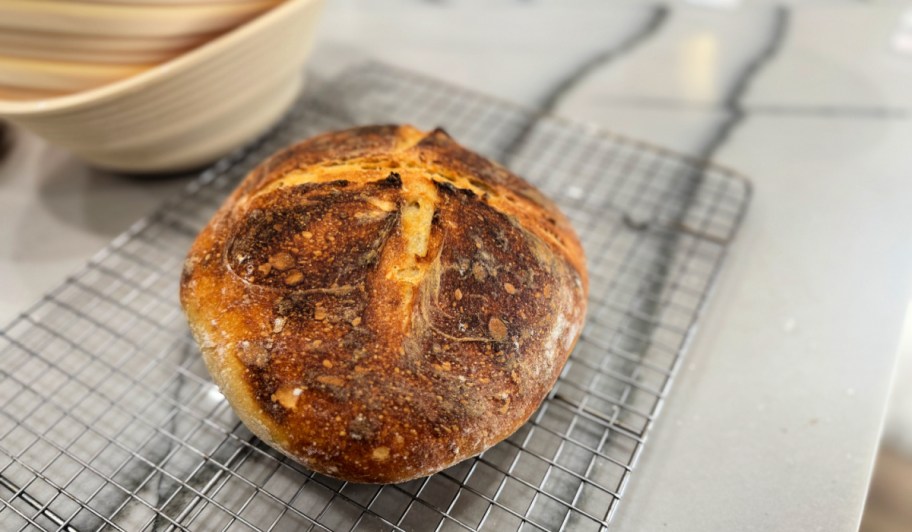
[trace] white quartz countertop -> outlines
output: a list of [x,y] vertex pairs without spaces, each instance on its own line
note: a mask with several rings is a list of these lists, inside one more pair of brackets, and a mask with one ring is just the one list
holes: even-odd
[[[912,281],[912,121],[912,56],[895,49],[903,13],[901,7],[843,5],[749,6],[727,10],[623,4],[612,7],[600,0],[450,0],[335,0],[328,3],[312,67],[324,73],[367,55],[501,97],[685,152],[710,157],[753,178],[754,198],[675,384],[628,487],[613,524],[616,530],[857,530],[879,437]],[[189,177],[131,178],[97,173],[25,132],[17,131],[0,167],[0,321],[6,323],[133,222],[183,186]]]

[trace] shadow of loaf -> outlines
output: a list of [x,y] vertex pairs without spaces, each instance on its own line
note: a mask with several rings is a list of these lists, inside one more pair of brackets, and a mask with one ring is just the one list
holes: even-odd
[[181,301],[212,377],[245,424],[261,439],[317,472],[353,482],[388,483],[429,475],[477,454],[512,434],[531,416],[555,382],[583,326],[588,282],[581,245],[566,218],[530,184],[456,143],[441,129],[428,134],[408,126],[371,126],[318,136],[276,154],[248,175],[203,230],[190,250],[181,281]]

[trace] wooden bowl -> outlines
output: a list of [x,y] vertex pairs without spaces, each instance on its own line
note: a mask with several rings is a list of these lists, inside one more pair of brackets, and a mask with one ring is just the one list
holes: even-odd
[[279,119],[292,103],[301,85],[304,64],[308,56],[323,0],[287,0],[256,18],[193,50],[122,80],[78,93],[60,96],[14,88],[0,89],[0,116],[33,131],[98,166],[122,171],[141,172],[173,171],[197,167],[221,156],[264,131]]
[[217,32],[231,28],[279,4],[283,0],[256,0],[241,2],[178,3],[156,4],[120,2],[112,4],[66,0],[0,0],[0,31],[34,32],[92,37],[175,37]]

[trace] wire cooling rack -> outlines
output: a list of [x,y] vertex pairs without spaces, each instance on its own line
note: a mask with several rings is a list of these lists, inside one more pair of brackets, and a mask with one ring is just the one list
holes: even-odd
[[[327,81],[313,82],[289,116],[267,138],[205,170],[186,192],[121,236],[2,332],[0,345],[0,527],[5,530],[39,529],[52,530],[475,530],[599,530],[607,526],[625,490],[733,236],[749,201],[749,183],[731,172],[632,141],[522,109],[387,66],[368,64]],[[590,309],[583,335],[552,393],[527,424],[503,443],[438,475],[397,485],[356,485],[312,473],[260,443],[237,419],[207,375],[178,304],[177,285],[184,255],[196,234],[223,199],[252,166],[279,147],[321,131],[358,124],[408,122],[427,128],[441,125],[464,144],[504,162],[552,196],[572,220],[584,243],[591,277]]]

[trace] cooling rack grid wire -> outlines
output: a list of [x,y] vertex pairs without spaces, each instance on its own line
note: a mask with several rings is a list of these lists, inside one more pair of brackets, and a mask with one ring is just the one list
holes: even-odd
[[[404,530],[601,530],[609,524],[644,446],[644,438],[657,416],[716,275],[749,201],[750,185],[736,174],[639,143],[524,110],[434,80],[370,63],[332,79],[313,83],[283,123],[253,146],[206,169],[185,193],[136,225],[0,333],[0,528],[7,530]],[[312,473],[265,446],[241,425],[208,377],[178,305],[177,285],[184,255],[197,232],[244,174],[273,150],[316,132],[359,124],[409,122],[424,128],[442,126],[465,145],[506,163],[554,198],[581,233],[591,277],[590,308],[584,333],[552,393],[529,422],[505,442],[438,475],[397,485],[354,485]]]

